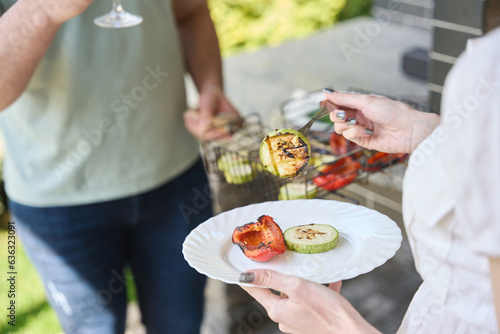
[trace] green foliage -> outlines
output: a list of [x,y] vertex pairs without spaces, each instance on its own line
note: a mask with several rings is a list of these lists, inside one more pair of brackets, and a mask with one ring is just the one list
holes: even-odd
[[332,25],[341,19],[347,19],[352,17],[369,13],[371,0],[209,0],[212,18],[216,27],[223,55],[228,55],[241,51],[252,51],[265,46],[276,46],[285,41],[304,37],[318,30]]
[[371,6],[372,0],[347,0],[346,5],[340,13],[338,17],[339,21],[346,20],[354,17],[366,15],[370,15]]
[[[9,333],[26,334],[39,333],[56,334],[62,331],[55,312],[50,307],[45,298],[43,285],[36,270],[32,265],[18,238],[17,237],[16,248],[16,294],[15,298],[16,306],[16,327],[8,325],[6,317],[2,315],[2,322],[0,322],[0,333]],[[0,286],[0,305],[4,306],[9,304],[11,299],[7,296],[7,283],[3,277]],[[1,228],[0,233],[0,244],[7,245],[7,232]],[[2,274],[9,271],[8,264],[5,258],[0,267]],[[4,245],[4,250],[8,248]]]

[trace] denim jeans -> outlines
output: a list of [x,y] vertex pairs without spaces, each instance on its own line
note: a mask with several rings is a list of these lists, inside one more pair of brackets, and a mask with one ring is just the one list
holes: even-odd
[[10,207],[22,242],[43,280],[49,302],[56,311],[66,334],[75,333],[94,334],[123,333],[125,329],[126,303],[127,302],[125,285],[130,278],[124,275],[124,266],[130,265],[136,285],[142,318],[148,333],[199,334],[203,311],[203,293],[205,278],[189,266],[182,256],[182,243],[189,232],[200,223],[211,217],[212,211],[206,175],[200,161],[181,176],[154,190],[127,198],[87,205],[52,207],[31,207],[10,201]]

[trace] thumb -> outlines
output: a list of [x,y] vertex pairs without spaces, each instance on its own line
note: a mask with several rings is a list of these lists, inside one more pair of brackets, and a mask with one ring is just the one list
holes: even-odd
[[282,292],[289,296],[294,295],[294,287],[297,287],[301,280],[300,278],[283,274],[273,270],[263,269],[255,269],[241,274],[239,281],[242,283],[251,284],[256,286],[268,288]]

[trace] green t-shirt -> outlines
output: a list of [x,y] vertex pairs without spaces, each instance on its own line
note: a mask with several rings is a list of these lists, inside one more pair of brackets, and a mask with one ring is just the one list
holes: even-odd
[[[136,0],[122,1],[125,9],[144,18],[143,23],[135,27],[122,29],[108,29],[94,26],[93,19],[110,11],[112,0],[97,0],[81,15],[63,24],[51,46],[39,65],[27,89],[16,102],[0,114],[0,123],[6,144],[6,154],[4,172],[7,193],[10,198],[25,205],[40,206],[73,205],[105,201],[128,196],[152,189],[182,173],[198,158],[198,142],[185,129],[181,115],[186,108],[183,61],[170,0]],[[14,0],[0,0],[6,10]]]

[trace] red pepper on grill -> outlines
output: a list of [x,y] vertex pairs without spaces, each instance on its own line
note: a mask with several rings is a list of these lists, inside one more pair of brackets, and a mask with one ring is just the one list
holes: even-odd
[[[348,140],[342,135],[332,132],[329,139],[329,144],[332,150],[332,152],[335,156],[339,156],[350,153],[350,156],[355,159],[359,159],[363,154],[363,150],[359,149],[361,147],[356,144]],[[355,151],[357,152],[352,152]]]
[[331,191],[339,189],[353,182],[357,175],[358,169],[360,169],[360,163],[354,160],[348,156],[338,160],[324,168],[319,174],[319,175],[313,178],[313,182],[318,186],[326,190]]
[[238,245],[246,256],[252,260],[259,262],[264,262],[268,261],[275,256],[284,253],[286,249],[283,233],[279,226],[273,221],[273,218],[267,215],[260,216],[257,222],[253,223],[249,223],[238,227],[233,231],[232,242]]
[[370,172],[375,172],[387,167],[392,164],[396,164],[405,161],[408,156],[407,154],[403,153],[396,154],[392,154],[380,152],[376,152],[370,157],[366,160],[366,164],[363,165],[363,170]]

